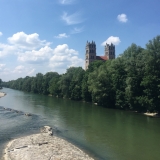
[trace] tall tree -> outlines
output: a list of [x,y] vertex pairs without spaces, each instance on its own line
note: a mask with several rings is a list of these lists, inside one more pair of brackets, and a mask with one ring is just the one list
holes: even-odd
[[118,57],[118,58],[112,61],[110,68],[110,73],[112,80],[111,80],[113,85],[113,89],[115,102],[115,107],[119,109],[125,109],[127,108],[126,99],[125,90],[126,86],[126,82],[127,72],[125,67],[125,62],[124,58],[120,57]]
[[141,83],[143,76],[144,63],[143,60],[143,53],[142,53],[144,49],[139,46],[135,45],[137,44],[133,44],[126,50],[125,51],[123,57],[126,64],[126,70],[127,74],[126,81],[126,87],[125,91],[126,95],[126,101],[128,105],[129,109],[139,110],[143,109],[139,106],[141,106],[141,97],[143,93],[143,86],[142,88]]
[[2,80],[0,78],[0,90],[2,87]]
[[160,101],[160,36],[158,36],[153,39],[154,40],[150,40],[148,44],[146,46],[145,58],[145,62],[144,75],[143,80],[141,84],[144,88],[144,93],[142,97],[142,103],[143,107],[145,105],[149,111],[159,111],[160,113],[160,105],[159,107]]
[[89,90],[88,86],[89,86],[87,82],[88,82],[88,78],[90,74],[91,73],[95,70],[99,68],[100,66],[104,64],[104,62],[102,61],[95,61],[91,63],[85,73],[82,81],[82,98],[83,100],[88,102],[92,101],[92,100],[91,92]]
[[59,74],[56,72],[47,72],[43,77],[43,81],[42,88],[43,86],[42,91],[43,89],[42,93],[45,94],[49,94],[49,87],[50,81],[51,81],[53,77],[58,77]]
[[112,82],[111,78],[111,74],[109,70],[109,68],[111,61],[107,61],[106,63],[102,65],[98,68],[93,71],[89,76],[88,80],[89,90],[90,91],[92,96],[92,100],[93,102],[103,106],[110,107],[114,107],[114,96]]

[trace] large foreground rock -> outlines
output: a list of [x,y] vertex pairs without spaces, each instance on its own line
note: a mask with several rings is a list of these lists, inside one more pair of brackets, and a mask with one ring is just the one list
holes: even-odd
[[8,144],[5,150],[5,154],[4,159],[7,160],[93,160],[93,158],[91,158],[81,150],[70,143],[66,141],[55,136],[51,136],[51,129],[49,128],[46,129],[50,132],[44,132],[45,129],[42,130],[43,133],[31,135],[26,137],[19,138],[12,141]]

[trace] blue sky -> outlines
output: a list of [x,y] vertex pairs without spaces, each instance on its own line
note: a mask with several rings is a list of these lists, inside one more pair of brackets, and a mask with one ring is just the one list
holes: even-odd
[[145,47],[145,44],[156,36],[160,34],[160,14],[159,12],[160,0],[133,0],[135,1],[127,0],[0,0],[0,73],[0,78],[5,81],[27,76],[34,76],[39,72],[44,74],[50,71],[56,71],[60,73],[65,73],[66,69],[72,66],[80,66],[84,67],[84,58],[86,41],[95,41],[97,48],[97,55],[104,55],[104,43],[112,43],[116,45],[116,56],[122,53],[129,46],[133,43]]

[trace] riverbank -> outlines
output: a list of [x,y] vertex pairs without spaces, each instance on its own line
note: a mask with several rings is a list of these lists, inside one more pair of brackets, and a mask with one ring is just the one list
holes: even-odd
[[45,160],[49,159],[51,160],[55,159],[68,160],[70,159],[75,160],[92,160],[94,159],[90,157],[81,150],[75,146],[68,142],[62,139],[55,136],[52,136],[53,132],[51,128],[52,127],[46,126],[42,129],[41,128],[41,133],[28,136],[16,139],[8,143],[4,152],[4,160],[11,160],[9,159],[16,160],[33,160],[31,159]]
[[6,93],[2,92],[0,92],[0,98],[6,95]]

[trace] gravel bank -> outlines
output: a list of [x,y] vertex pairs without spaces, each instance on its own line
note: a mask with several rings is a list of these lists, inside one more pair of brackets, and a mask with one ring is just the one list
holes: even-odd
[[38,160],[87,160],[92,160],[94,159],[90,157],[81,150],[75,146],[68,142],[62,139],[55,136],[52,136],[52,131],[50,127],[46,126],[41,131],[42,133],[32,135],[16,139],[8,143],[5,150],[4,156],[4,160]]

